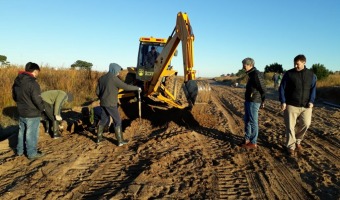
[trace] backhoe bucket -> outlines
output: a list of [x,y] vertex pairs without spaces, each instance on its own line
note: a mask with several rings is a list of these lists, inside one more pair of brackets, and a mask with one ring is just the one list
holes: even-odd
[[207,81],[203,80],[188,80],[183,86],[185,94],[189,102],[190,100],[193,106],[194,105],[200,103],[208,103],[210,100],[210,92],[211,90],[210,85]]

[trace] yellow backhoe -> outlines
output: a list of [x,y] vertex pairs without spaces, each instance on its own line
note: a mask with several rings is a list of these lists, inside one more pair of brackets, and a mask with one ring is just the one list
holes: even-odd
[[[176,25],[171,35],[167,38],[142,37],[138,40],[140,41],[137,61],[137,66],[128,68],[128,74],[126,75],[125,82],[131,84],[137,85],[143,89],[142,97],[149,99],[148,105],[157,108],[165,109],[172,108],[180,108],[178,109],[190,108],[197,103],[208,102],[210,95],[210,86],[208,82],[203,80],[196,80],[196,72],[193,68],[194,64],[193,56],[194,58],[194,36],[187,13],[178,12]],[[174,70],[171,64],[172,57],[177,55],[177,47],[181,41],[182,47],[184,77],[177,76],[177,71]],[[119,94],[119,98],[135,96],[135,94],[130,92],[121,91]],[[154,48],[154,53],[151,53]]]

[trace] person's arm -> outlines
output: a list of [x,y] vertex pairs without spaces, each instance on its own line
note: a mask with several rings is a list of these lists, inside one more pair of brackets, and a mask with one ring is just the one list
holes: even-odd
[[258,72],[255,77],[255,81],[256,81],[257,88],[261,95],[262,104],[261,105],[262,109],[264,106],[265,98],[266,98],[265,94],[266,92],[266,88],[263,77],[262,77],[260,73]]
[[114,80],[115,83],[118,88],[123,89],[127,91],[132,91],[139,90],[139,87],[131,85],[129,85],[120,80],[117,76]]
[[15,84],[13,84],[12,89],[12,97],[15,102],[17,102],[17,98],[16,93],[14,87],[15,89]]
[[281,103],[281,108],[282,112],[284,109],[285,111],[286,105],[285,90],[287,82],[288,77],[287,73],[285,73],[281,81],[281,84],[280,84],[278,92],[279,92],[279,100]]
[[100,91],[100,86],[99,81],[98,81],[96,89],[96,93],[97,97],[99,97]]
[[59,115],[60,117],[61,109],[66,100],[67,96],[67,94],[66,93],[62,91],[58,91],[58,94],[55,101],[54,106],[54,115]]
[[310,94],[309,107],[313,107],[316,96],[316,84],[317,78],[315,74],[313,74],[312,84],[311,85]]
[[44,106],[43,101],[41,97],[41,90],[39,84],[35,81],[34,81],[32,86],[31,89],[31,95],[32,101],[37,108],[42,112],[44,111]]

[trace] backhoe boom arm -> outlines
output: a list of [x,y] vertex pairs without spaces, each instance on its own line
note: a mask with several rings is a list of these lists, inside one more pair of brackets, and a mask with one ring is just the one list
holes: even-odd
[[175,29],[172,34],[167,41],[167,42],[159,56],[157,57],[154,68],[155,69],[153,78],[152,78],[150,86],[148,90],[148,95],[158,91],[163,78],[165,76],[168,74],[168,67],[176,49],[180,41],[182,44],[183,63],[184,71],[184,82],[187,82],[189,80],[195,80],[195,72],[193,69],[193,64],[194,66],[193,59],[194,53],[193,49],[194,35],[190,23],[189,19],[186,13],[179,12],[177,15],[176,25]]

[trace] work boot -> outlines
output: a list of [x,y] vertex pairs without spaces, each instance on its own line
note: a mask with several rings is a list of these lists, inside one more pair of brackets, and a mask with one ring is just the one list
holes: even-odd
[[116,127],[115,128],[115,135],[118,142],[118,146],[121,146],[128,143],[128,141],[126,140],[124,140],[121,130],[121,128],[122,127],[118,126]]
[[96,142],[97,144],[103,141],[104,140],[102,134],[103,136],[104,126],[100,125],[98,125],[97,132],[97,141]]
[[30,160],[34,160],[44,156],[45,154],[42,152],[38,151],[37,154],[36,154],[33,156],[29,156],[28,159]]
[[49,134],[50,127],[50,123],[49,120],[45,120],[45,133],[48,134]]
[[301,152],[303,149],[301,144],[296,144],[296,150]]
[[54,120],[53,123],[53,138],[56,139],[61,137],[60,133],[59,132],[59,122],[56,120]]
[[294,157],[295,155],[295,149],[290,148],[289,150],[288,148],[288,154],[290,157]]

